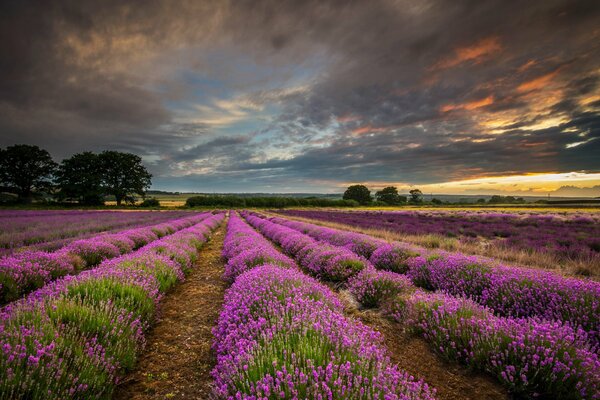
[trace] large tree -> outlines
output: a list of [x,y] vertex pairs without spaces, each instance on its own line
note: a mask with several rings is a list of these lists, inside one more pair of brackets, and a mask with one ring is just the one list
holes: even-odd
[[405,197],[399,195],[396,187],[390,186],[376,192],[375,196],[378,201],[384,202],[390,205],[397,205],[401,203],[406,201]]
[[368,204],[373,200],[370,194],[370,190],[366,186],[362,185],[352,185],[347,188],[343,195],[343,200],[356,200],[359,204],[364,205]]
[[56,182],[60,190],[57,196],[62,199],[68,198],[78,200],[80,203],[88,205],[96,205],[103,204],[104,191],[103,188],[103,174],[101,161],[99,155],[89,152],[83,152],[63,160],[57,172],[57,177]]
[[151,186],[151,175],[144,166],[140,157],[134,154],[114,151],[104,151],[99,156],[102,174],[103,185],[106,193],[114,195],[117,205],[121,205],[123,200],[131,197],[136,193],[144,198],[146,190]]
[[57,166],[48,152],[36,146],[30,145],[14,145],[0,151],[0,182],[6,191],[17,194],[20,201],[29,201],[34,192],[47,191],[51,190],[53,175]]
[[409,191],[411,198],[411,202],[414,203],[418,203],[422,202],[423,194],[421,190],[419,189],[413,189]]

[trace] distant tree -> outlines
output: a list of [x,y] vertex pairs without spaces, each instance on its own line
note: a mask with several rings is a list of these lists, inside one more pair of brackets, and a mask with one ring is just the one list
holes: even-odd
[[48,191],[52,189],[52,181],[57,165],[46,150],[41,149],[37,146],[27,145],[14,145],[0,151],[0,183],[7,192],[17,194],[19,201],[30,201],[34,191]]
[[160,207],[160,201],[156,198],[147,198],[138,206],[143,207]]
[[485,199],[483,198],[479,198],[478,200],[477,198],[477,203],[481,204],[485,203]]
[[410,201],[413,203],[419,203],[422,201],[423,193],[418,189],[413,189],[409,191],[411,197]]
[[83,152],[63,160],[57,172],[57,177],[56,181],[59,191],[58,195],[59,199],[77,199],[81,204],[92,205],[98,205],[104,203],[103,199],[104,195],[102,169],[101,161],[99,155],[89,152]]
[[439,205],[443,203],[440,199],[434,198],[431,201],[432,205],[433,204]]
[[390,186],[378,191],[377,191],[375,195],[377,200],[378,201],[386,203],[390,205],[397,205],[401,203],[397,188],[392,186]]
[[144,166],[140,157],[134,154],[114,151],[104,151],[99,156],[102,174],[103,187],[106,193],[114,196],[118,205],[120,205],[124,199],[131,201],[135,193],[145,198],[145,192],[151,185],[151,175]]
[[362,185],[352,185],[347,188],[343,195],[343,200],[356,200],[359,204],[364,205],[369,204],[372,200],[371,196],[370,191],[366,186]]
[[497,195],[493,195],[488,201],[488,203],[492,204],[496,204],[505,203],[506,201],[505,197],[503,196]]
[[398,196],[399,202],[399,203],[403,204],[407,202],[407,196],[401,195]]

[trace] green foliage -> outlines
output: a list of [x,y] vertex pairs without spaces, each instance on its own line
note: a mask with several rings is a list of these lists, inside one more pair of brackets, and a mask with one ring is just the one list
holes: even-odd
[[526,201],[522,198],[516,198],[512,196],[507,196],[493,195],[488,201],[488,203],[493,204],[522,204]]
[[86,304],[85,299],[73,298],[64,298],[56,301],[48,312],[49,317],[56,325],[65,326],[71,326],[87,337],[95,337],[106,350],[108,355],[119,360],[120,365],[127,369],[133,368],[136,360],[136,353],[138,349],[132,315],[124,314],[122,310],[113,306],[110,302],[92,305]]
[[372,200],[371,196],[370,191],[366,186],[362,185],[353,185],[348,187],[343,196],[343,200],[353,200],[357,202],[362,205],[369,204]]
[[390,186],[376,192],[375,196],[376,196],[377,201],[385,203],[389,205],[398,205],[406,202],[406,196],[400,196],[396,187]]
[[68,288],[68,297],[73,298],[78,298],[86,304],[98,306],[110,301],[115,307],[121,308],[140,316],[142,321],[148,322],[155,311],[155,304],[153,299],[148,297],[144,289],[138,286],[124,282],[119,282],[114,279],[108,278],[104,279],[91,280],[78,283]]
[[147,199],[146,199],[138,206],[143,207],[160,207],[160,202],[158,199],[154,198],[149,198]]
[[423,193],[418,189],[413,189],[409,191],[411,197],[410,200],[411,203],[421,203],[423,198]]
[[246,207],[269,208],[302,207],[353,207],[359,204],[351,200],[335,200],[323,198],[260,197],[244,197],[229,195],[203,195],[188,198],[186,202],[186,207],[235,207],[242,208]]
[[58,197],[60,200],[69,199],[76,200],[85,205],[100,205],[104,204],[103,198],[104,196],[102,182],[102,170],[99,156],[91,152],[85,152],[76,154],[69,158],[63,160],[58,170],[56,182],[59,189]]
[[140,157],[133,154],[114,151],[104,151],[99,156],[100,164],[102,171],[102,179],[105,192],[114,196],[118,205],[120,205],[124,199],[130,198],[134,193],[144,197],[146,191],[151,185],[151,175],[143,165]]
[[20,201],[30,201],[34,191],[49,191],[52,187],[52,179],[57,166],[47,151],[39,148],[38,146],[24,145],[14,145],[0,150],[0,184],[6,192],[17,194]]

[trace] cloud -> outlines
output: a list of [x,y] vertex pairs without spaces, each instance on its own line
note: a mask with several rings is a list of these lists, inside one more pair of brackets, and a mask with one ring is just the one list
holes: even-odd
[[487,58],[491,58],[502,50],[500,39],[496,36],[481,39],[473,44],[467,46],[456,48],[453,55],[443,59],[432,67],[432,69],[445,69],[454,67],[466,62],[478,63]]
[[404,182],[422,184],[533,172],[599,171],[600,99],[597,95],[600,81],[597,22],[600,15],[599,2],[555,0],[520,4],[517,10],[511,2],[377,0],[368,2],[326,1],[154,1],[143,4],[127,1],[42,1],[3,2],[0,8],[0,94],[0,146],[23,142],[41,145],[60,158],[82,150],[118,149],[132,151],[146,157],[160,185],[188,182],[219,187],[290,187],[328,187],[350,181]]

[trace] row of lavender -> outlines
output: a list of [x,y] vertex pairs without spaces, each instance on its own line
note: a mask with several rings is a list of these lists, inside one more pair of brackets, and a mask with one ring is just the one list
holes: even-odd
[[487,212],[483,213],[471,212],[428,212],[414,211],[392,212],[357,212],[285,210],[282,214],[344,224],[369,229],[385,230],[407,235],[419,235],[434,234],[450,237],[456,237],[465,242],[477,241],[479,237],[490,241],[490,245],[534,252],[553,253],[559,260],[571,259],[585,261],[600,259],[600,220],[592,214],[568,216],[548,215],[541,214],[525,215]]
[[496,260],[478,256],[468,256],[458,253],[428,250],[399,242],[390,243],[363,234],[338,230],[304,222],[288,220],[281,218],[272,218],[271,221],[305,233],[318,240],[345,247],[368,259],[376,268],[406,274],[416,286],[429,290],[440,290],[455,296],[463,296],[491,309],[499,316],[514,317],[536,317],[568,323],[575,329],[581,328],[589,333],[590,340],[597,347],[600,343],[600,283],[589,280],[566,278],[552,272],[504,265],[500,265]]
[[36,211],[18,210],[16,211],[0,211],[0,219],[2,228],[0,232],[0,255],[6,255],[20,250],[25,246],[30,249],[45,250],[54,250],[77,238],[81,238],[99,232],[112,231],[129,227],[155,224],[169,220],[184,217],[187,212],[153,212],[139,211],[133,212],[111,211],[83,211],[79,210],[65,211]]
[[[364,258],[355,254],[352,263],[348,263],[350,256],[334,266],[327,256],[328,246],[296,230],[250,214],[244,214],[248,222],[280,246],[304,268],[322,278],[331,279],[330,270],[346,269],[348,278],[346,285],[364,307],[384,307],[385,311],[421,335],[432,344],[434,349],[450,359],[459,361],[493,374],[515,394],[533,396],[548,396],[554,398],[597,398],[600,388],[600,362],[596,353],[590,348],[585,332],[576,330],[557,322],[549,322],[536,319],[514,319],[495,316],[489,309],[464,298],[457,298],[441,293],[427,293],[415,288],[407,277],[393,272],[377,270]],[[365,241],[361,240],[354,243],[354,250],[365,251]],[[321,257],[321,270],[314,268],[314,259]],[[311,251],[324,254],[317,257],[306,251],[305,247],[318,249]],[[357,273],[357,258],[362,261],[362,268]],[[339,251],[350,250],[338,246]]]
[[217,355],[217,364],[213,371],[216,398],[247,399],[285,398],[290,399],[433,399],[433,392],[421,381],[417,381],[391,364],[379,334],[360,323],[345,317],[340,303],[330,289],[299,271],[291,260],[280,253],[263,237],[233,214],[230,219],[223,254],[227,261],[225,277],[235,282],[226,294],[224,307],[214,331],[215,338],[213,348]]
[[154,225],[131,229],[111,234],[101,234],[91,238],[74,241],[53,253],[38,251],[28,251],[11,255],[0,259],[0,305],[17,299],[28,293],[41,287],[53,280],[66,275],[74,274],[82,270],[92,268],[104,260],[128,253],[160,238],[195,224],[210,216],[210,213],[202,213]]
[[144,344],[144,332],[152,321],[163,294],[180,281],[193,266],[199,249],[208,240],[211,231],[221,223],[224,217],[223,213],[212,215],[201,222],[143,247],[130,254],[104,261],[97,267],[75,276],[68,276],[52,283],[22,299],[7,306],[0,313],[0,399],[56,399],[77,398],[88,399],[109,398],[121,375],[135,365],[137,355]]

